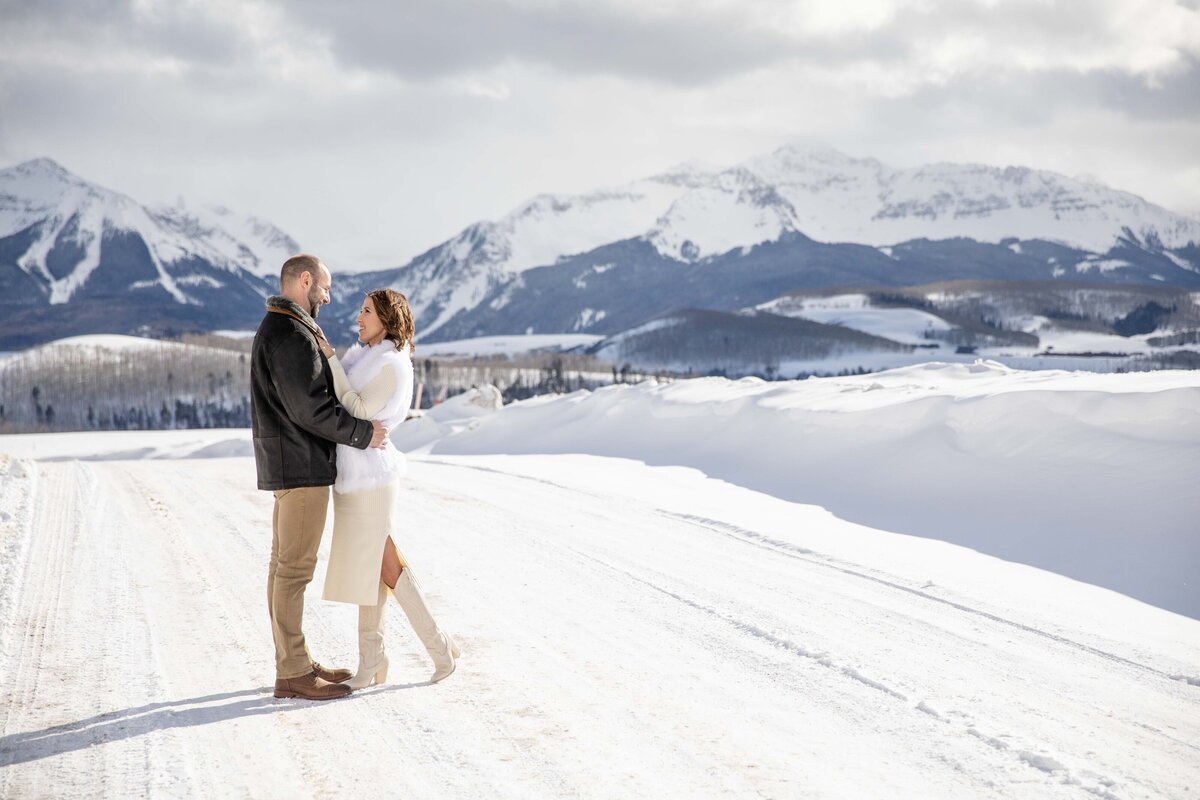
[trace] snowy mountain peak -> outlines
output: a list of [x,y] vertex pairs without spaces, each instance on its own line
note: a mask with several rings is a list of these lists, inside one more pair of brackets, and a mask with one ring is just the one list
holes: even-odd
[[692,188],[708,184],[712,180],[713,176],[723,171],[723,167],[715,166],[699,160],[693,159],[675,165],[667,170],[648,179],[663,184]]
[[745,162],[744,166],[775,187],[795,208],[802,232],[818,241],[858,243],[883,246],[921,238],[937,240],[963,237],[996,244],[1007,238],[1042,239],[1101,253],[1115,245],[1127,227],[1143,240],[1156,234],[1166,247],[1183,247],[1190,241],[1200,241],[1200,225],[1135,196],[1092,181],[1082,181],[1048,171],[1021,166],[997,167],[979,164],[936,163],[909,169],[894,169],[874,159],[855,159],[832,149],[788,146]]
[[112,204],[119,204],[120,196],[82,180],[51,159],[39,158],[0,170],[0,238],[26,227],[41,215],[54,213],[55,209],[61,207],[64,212],[73,210],[85,202],[103,199]]
[[273,276],[288,257],[300,251],[300,246],[293,238],[272,224],[256,217],[235,212],[223,206],[205,206],[190,209],[181,203],[173,206],[149,209],[155,221],[178,234],[221,254],[228,262],[259,276]]
[[[0,170],[0,235],[18,271],[12,278],[25,291],[54,305],[70,302],[86,285],[89,293],[117,297],[128,291],[162,292],[166,298],[185,305],[204,305],[203,297],[233,280],[260,294],[266,291],[255,275],[273,274],[284,257],[299,250],[294,240],[267,222],[220,208],[189,210],[183,208],[149,209],[127,196],[87,182],[49,158],[39,158]],[[232,277],[217,277],[212,271]]]
[[695,186],[675,201],[663,216],[658,219],[648,238],[659,252],[679,261],[694,262],[704,257],[724,253],[739,247],[747,248],[763,242],[776,240],[785,232],[797,230],[798,222],[794,208],[776,189],[748,169],[735,167],[713,176],[704,186]]
[[[1179,248],[1200,240],[1200,223],[1104,185],[1021,166],[939,163],[899,170],[872,158],[854,157],[833,148],[791,143],[726,169],[690,160],[633,183],[576,195],[538,194],[495,222],[479,223],[410,262],[402,277],[425,334],[432,335],[458,313],[472,309],[486,297],[494,310],[505,306],[529,269],[552,266],[601,247],[633,239],[649,243],[660,256],[693,265],[741,249],[743,256],[756,246],[796,233],[816,242],[865,244],[884,250],[906,242],[968,239],[991,246],[1010,240],[1041,240],[1099,255],[1130,242],[1153,249]],[[1073,265],[1047,266],[1047,277],[1071,274]]]
[[676,164],[665,171],[662,175],[691,174],[699,175],[706,174],[710,175],[723,171],[724,167],[719,166],[699,159],[687,159]]
[[792,143],[781,146],[764,158],[782,163],[805,164],[816,164],[841,167],[851,166],[864,163],[879,164],[874,158],[859,159],[849,155],[833,147],[825,145],[806,145],[798,143]]
[[19,164],[6,170],[0,171],[6,173],[10,172],[16,175],[37,179],[41,178],[63,182],[79,182],[79,180],[61,165],[52,159],[44,157],[40,157]]

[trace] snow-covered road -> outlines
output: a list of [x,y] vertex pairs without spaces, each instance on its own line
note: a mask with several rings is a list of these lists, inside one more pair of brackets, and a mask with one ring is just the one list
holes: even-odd
[[[1,458],[4,537],[0,542],[0,667],[7,680],[0,737],[0,797],[717,797],[1035,797],[1184,798],[1200,794],[1200,623],[1095,587],[943,543],[871,530],[688,470],[586,456],[416,458],[402,494],[410,525],[399,538],[444,625],[458,635],[464,652],[457,674],[436,687],[425,683],[430,670],[397,608],[389,608],[390,684],[326,704],[272,698],[273,663],[264,588],[269,542],[270,494],[256,491],[251,458],[34,462]],[[326,663],[355,666],[355,610],[320,601],[328,533],[304,619],[314,653]]]

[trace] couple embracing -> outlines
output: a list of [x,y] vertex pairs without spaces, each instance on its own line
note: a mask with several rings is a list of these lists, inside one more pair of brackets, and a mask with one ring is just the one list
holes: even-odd
[[[267,300],[267,312],[254,339],[251,365],[252,419],[258,489],[274,491],[273,532],[267,591],[276,656],[275,696],[328,700],[386,680],[388,662],[383,643],[383,619],[389,595],[394,596],[434,663],[433,683],[453,673],[459,647],[432,617],[418,583],[391,537],[399,528],[396,502],[406,460],[388,439],[389,430],[404,421],[413,399],[413,319],[405,295],[390,289],[375,289],[364,298],[358,315],[359,343],[340,360],[315,321],[321,306],[330,302],[331,272],[317,257],[300,254],[285,261],[280,276],[281,294]],[[311,657],[302,629],[304,590],[313,577],[333,485],[334,529],[323,599],[359,605],[359,663],[357,672],[323,667]]]

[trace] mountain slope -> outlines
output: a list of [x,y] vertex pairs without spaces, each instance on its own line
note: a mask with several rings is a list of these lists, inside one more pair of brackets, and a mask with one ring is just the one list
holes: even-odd
[[[854,159],[832,150],[786,147],[725,170],[687,165],[617,189],[577,196],[543,195],[496,222],[480,222],[402,267],[359,275],[337,287],[334,313],[347,324],[359,292],[385,284],[409,293],[422,335],[432,340],[527,331],[579,331],[609,333],[665,312],[691,305],[726,310],[769,299],[759,287],[784,279],[797,289],[871,283],[897,286],[954,279],[1083,280],[1105,283],[1155,283],[1200,288],[1200,221],[1175,214],[1127,193],[1041,170],[946,164],[897,171],[872,159]],[[624,302],[640,307],[640,316],[616,307]],[[720,297],[722,293],[742,296],[739,302]]]
[[[613,334],[683,307],[729,311],[767,301],[791,290],[845,286],[902,286],[952,280],[1055,280],[1200,288],[1200,221],[1173,214],[1126,193],[1039,170],[943,164],[903,171],[831,151],[786,147],[727,169],[686,164],[625,186],[577,195],[539,195],[499,220],[475,223],[399,268],[336,276],[333,305],[321,319],[340,341],[347,339],[363,291],[389,285],[409,295],[420,336],[429,341],[526,332]],[[253,327],[261,315],[262,298],[275,289],[274,272],[297,243],[266,222],[222,209],[148,208],[120,194],[86,183],[45,158],[0,171],[0,351],[76,334],[105,332],[162,335],[181,331]]]
[[0,327],[0,349],[19,347],[76,332],[165,333],[168,328],[201,330],[248,325],[261,311],[263,298],[274,290],[275,282],[262,276],[274,273],[285,256],[298,250],[295,242],[270,224],[223,209],[147,208],[126,196],[86,182],[46,158],[0,170],[0,305],[6,316]]
[[423,300],[441,284],[418,264],[398,270],[348,276],[335,282],[335,303],[327,315],[338,320],[332,330],[348,330],[360,293],[384,284],[411,293],[419,334],[431,342],[497,334],[564,332],[614,334],[683,307],[731,311],[766,302],[792,290],[854,286],[899,287],[953,280],[1056,281],[1075,283],[1165,285],[1200,290],[1200,274],[1177,264],[1166,251],[1157,253],[1130,243],[1121,251],[1122,259],[1108,259],[1050,242],[987,244],[968,239],[916,240],[886,249],[854,244],[825,244],[798,233],[784,233],[776,240],[687,263],[662,254],[647,238],[633,238],[562,259],[556,265],[529,269],[521,274],[472,284],[473,297],[455,307],[439,305],[421,311]]

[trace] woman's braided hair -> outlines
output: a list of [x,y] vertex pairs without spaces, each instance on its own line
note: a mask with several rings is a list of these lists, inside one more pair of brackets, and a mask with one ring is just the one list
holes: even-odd
[[393,342],[396,348],[400,349],[407,343],[411,353],[415,351],[415,326],[411,310],[405,295],[393,289],[381,288],[371,291],[368,295],[371,299],[378,317],[385,327],[384,338]]

